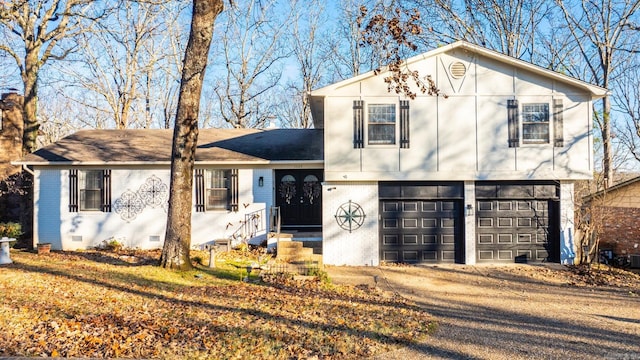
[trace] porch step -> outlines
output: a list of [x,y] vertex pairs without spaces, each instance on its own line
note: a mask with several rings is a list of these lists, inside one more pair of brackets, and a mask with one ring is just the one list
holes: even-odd
[[302,265],[315,264],[315,266],[322,267],[322,255],[318,254],[314,254],[314,248],[309,247],[305,247],[303,242],[297,241],[280,241],[278,244],[276,260],[283,263],[286,263]]

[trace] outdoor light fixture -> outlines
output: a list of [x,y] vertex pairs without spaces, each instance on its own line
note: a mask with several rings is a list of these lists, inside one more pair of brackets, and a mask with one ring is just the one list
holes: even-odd
[[264,177],[262,176],[260,176],[258,180],[258,185],[259,187],[263,187],[264,185]]
[[472,216],[473,214],[473,206],[471,204],[467,204],[465,208],[465,215],[468,216]]

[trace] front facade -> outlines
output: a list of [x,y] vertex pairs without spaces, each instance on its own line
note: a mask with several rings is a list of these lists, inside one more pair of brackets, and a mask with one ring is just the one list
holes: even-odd
[[[282,230],[322,232],[324,263],[338,265],[378,265],[385,262],[429,263],[572,262],[575,251],[573,181],[592,178],[592,101],[606,94],[606,90],[464,42],[453,43],[407,61],[409,68],[431,76],[446,97],[420,95],[413,99],[389,93],[382,74],[367,73],[312,92],[310,97],[316,130],[201,130],[194,174],[192,245],[199,246],[221,238],[247,237],[258,238],[274,227],[270,214],[278,208]],[[126,130],[103,134],[98,131],[82,132],[26,157],[22,162],[35,172],[35,242],[51,242],[56,249],[87,248],[112,239],[130,247],[160,247],[164,238],[169,174],[170,132],[161,130]]]
[[413,99],[388,93],[383,73],[378,76],[370,73],[317,90],[311,93],[314,117],[324,125],[325,149],[323,200],[323,258],[327,264],[377,265],[383,262],[461,263],[502,262],[572,262],[574,222],[573,181],[591,178],[593,170],[591,125],[593,100],[605,95],[606,90],[464,42],[456,42],[407,61],[408,68],[432,77],[445,96],[420,95]]
[[[152,249],[162,247],[166,228],[170,173],[171,130],[88,130],[79,132],[27,156],[23,161],[34,172],[34,243],[52,243],[52,249],[71,250],[99,247],[113,241],[129,248]],[[282,229],[312,228],[320,226],[320,190],[322,178],[322,130],[298,130],[209,129],[200,131],[193,182],[192,236],[191,242],[194,247],[209,245],[220,239],[231,239],[236,243],[244,240],[261,241],[272,228],[272,208],[277,205],[287,217],[281,220]],[[318,213],[317,220],[306,212],[297,210],[308,205]],[[277,187],[288,189],[289,197],[276,196]],[[281,184],[274,183],[277,176]]]

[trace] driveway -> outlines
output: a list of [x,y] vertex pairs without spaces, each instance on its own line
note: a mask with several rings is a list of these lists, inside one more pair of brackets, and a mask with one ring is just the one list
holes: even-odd
[[582,282],[580,277],[559,265],[532,266],[522,265],[488,266],[444,265],[438,266],[338,267],[326,267],[330,277],[335,284],[367,284],[412,300],[429,311],[439,324],[437,331],[424,342],[411,349],[403,349],[383,355],[377,359],[613,359],[640,360],[640,283],[637,276],[617,286],[595,286]]

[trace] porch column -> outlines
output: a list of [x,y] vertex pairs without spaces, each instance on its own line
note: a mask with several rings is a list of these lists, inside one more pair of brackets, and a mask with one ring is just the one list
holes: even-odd
[[475,182],[473,181],[465,181],[464,186],[464,201],[463,205],[464,233],[465,254],[464,259],[466,264],[472,265],[476,263],[476,213]]

